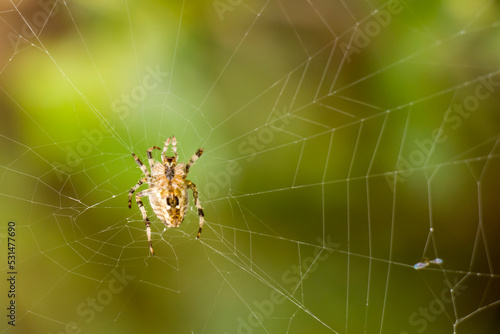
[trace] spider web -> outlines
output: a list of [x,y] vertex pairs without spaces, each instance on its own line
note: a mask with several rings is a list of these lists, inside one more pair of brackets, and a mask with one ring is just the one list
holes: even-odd
[[[16,222],[16,326],[8,325],[8,285],[3,285],[5,315],[1,333],[133,333],[138,332],[203,333],[498,333],[500,300],[499,247],[500,125],[498,113],[500,81],[498,1],[474,1],[284,1],[142,2],[120,1],[40,1],[5,1],[1,3],[0,103],[2,107],[0,189],[3,216],[1,245],[7,245],[8,221]],[[149,253],[144,223],[137,205],[127,209],[127,191],[143,176],[129,153],[134,152],[145,162],[149,146],[161,146],[169,136],[177,136],[180,161],[187,161],[200,146],[206,150],[187,177],[198,186],[206,220],[200,241],[195,239],[199,222],[193,202],[182,226],[165,230],[145,200],[153,231],[154,258]],[[6,246],[2,246],[3,281],[9,278]]]

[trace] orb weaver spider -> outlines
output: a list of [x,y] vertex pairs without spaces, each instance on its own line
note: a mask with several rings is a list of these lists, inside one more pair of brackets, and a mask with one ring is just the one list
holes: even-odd
[[[146,226],[146,230],[151,254],[154,255],[153,245],[152,247],[150,222],[143,204],[141,197],[148,197],[152,208],[156,216],[168,227],[178,227],[183,221],[188,208],[189,200],[188,189],[192,190],[195,204],[198,210],[199,220],[199,230],[196,238],[199,240],[204,222],[204,212],[199,200],[197,188],[195,184],[186,178],[191,167],[203,153],[203,148],[199,148],[186,165],[184,162],[178,163],[177,142],[175,136],[172,137],[167,139],[161,154],[161,162],[155,161],[152,156],[152,151],[155,149],[162,150],[157,146],[153,146],[146,150],[151,173],[133,152],[132,155],[145,176],[137,182],[135,186],[131,188],[128,194],[128,207],[131,208],[133,193],[143,184],[147,184],[149,188],[141,191],[135,195],[136,202],[141,212]],[[166,156],[167,150],[171,142],[174,156]]]

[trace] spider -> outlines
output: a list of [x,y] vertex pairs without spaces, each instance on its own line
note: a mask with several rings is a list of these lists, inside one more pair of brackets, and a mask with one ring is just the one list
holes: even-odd
[[[155,161],[152,157],[152,151],[155,149],[161,150],[161,148],[156,146],[150,147],[147,151],[147,155],[151,173],[136,155],[132,153],[133,157],[145,176],[137,182],[135,186],[131,188],[128,194],[128,207],[131,208],[133,194],[144,182],[150,187],[136,194],[135,199],[144,219],[151,254],[154,255],[151,239],[151,233],[150,222],[143,204],[141,200],[142,197],[148,197],[152,208],[157,217],[168,227],[178,227],[183,221],[188,208],[189,198],[188,193],[188,189],[192,189],[195,204],[198,210],[199,220],[199,227],[197,238],[199,240],[204,220],[204,213],[198,197],[198,192],[195,184],[186,178],[191,167],[195,162],[203,153],[203,148],[199,148],[187,164],[183,163],[178,163],[177,142],[174,135],[166,140],[161,156],[162,162]],[[174,156],[166,156],[167,150],[171,142]]]

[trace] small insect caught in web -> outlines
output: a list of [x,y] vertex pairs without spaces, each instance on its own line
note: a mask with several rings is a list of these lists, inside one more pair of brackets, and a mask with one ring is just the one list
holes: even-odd
[[420,270],[430,265],[431,264],[435,264],[439,265],[443,263],[443,260],[439,258],[437,258],[433,260],[424,259],[422,262],[420,262],[414,265],[414,269]]
[[[151,254],[154,255],[153,245],[152,247],[150,222],[141,198],[148,197],[152,208],[156,216],[168,227],[178,227],[183,221],[188,208],[189,202],[188,190],[192,190],[195,206],[197,207],[199,218],[199,227],[197,239],[200,237],[204,221],[204,213],[200,202],[196,185],[191,181],[186,179],[191,167],[203,153],[203,148],[199,148],[191,158],[187,164],[178,162],[177,143],[176,138],[173,136],[167,139],[161,154],[161,161],[155,161],[152,156],[152,152],[156,149],[161,150],[159,146],[152,146],[147,150],[147,154],[150,171],[133,152],[132,155],[145,176],[128,192],[128,206],[131,208],[133,193],[143,184],[147,184],[149,188],[141,191],[135,195],[136,202],[141,212],[146,226],[146,230]],[[166,156],[170,143],[174,156]]]

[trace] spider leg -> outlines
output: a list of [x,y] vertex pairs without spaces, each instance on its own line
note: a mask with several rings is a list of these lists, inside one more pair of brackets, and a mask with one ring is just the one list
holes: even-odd
[[172,149],[174,153],[174,157],[177,164],[178,159],[177,142],[175,136],[172,136]]
[[132,154],[132,155],[145,176],[148,177],[150,177],[151,176],[149,172],[146,168],[145,166],[137,156],[133,153]]
[[150,222],[147,216],[147,214],[143,204],[140,198],[141,198],[142,192],[136,195],[136,200],[137,204],[141,211],[146,227],[146,231],[148,239],[151,254],[154,255],[154,252],[151,239],[151,233]]
[[203,148],[199,148],[197,152],[193,155],[189,162],[187,163],[185,168],[186,172],[186,174],[188,173],[190,168],[203,153],[204,152]]
[[198,233],[196,238],[199,239],[200,237],[204,221],[204,213],[198,196],[198,192],[195,184],[188,180],[186,180],[187,187],[192,190],[195,203],[196,206],[198,210],[199,220],[199,228]]
[[136,185],[130,189],[129,193],[128,194],[128,207],[131,208],[132,198],[133,193],[144,183],[147,183],[147,178],[145,177],[141,179],[140,179]]
[[147,150],[147,154],[148,160],[151,170],[153,170],[154,165],[154,161],[152,157],[152,151],[155,149],[161,150],[161,148],[157,146],[152,146]]
[[165,142],[165,144],[161,155],[162,157],[162,163],[166,162],[165,161],[166,153],[168,149],[168,147],[170,143],[171,138],[169,136]]

